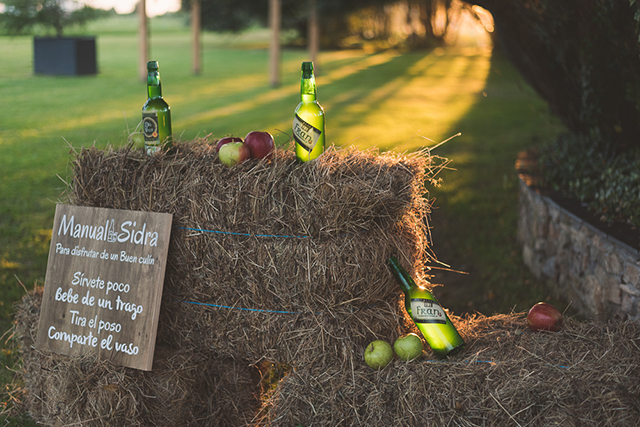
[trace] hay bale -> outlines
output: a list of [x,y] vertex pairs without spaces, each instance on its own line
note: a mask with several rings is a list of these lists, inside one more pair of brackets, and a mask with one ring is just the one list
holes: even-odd
[[214,352],[223,357],[243,357],[253,362],[265,359],[279,363],[302,364],[314,361],[319,349],[328,349],[344,361],[370,339],[398,331],[398,288],[388,271],[384,261],[396,252],[418,277],[431,259],[428,243],[428,217],[430,210],[425,183],[433,179],[444,163],[422,153],[407,156],[331,148],[313,163],[300,164],[290,151],[278,150],[273,158],[260,161],[252,160],[230,169],[220,164],[211,145],[201,142],[183,145],[174,156],[148,156],[125,148],[115,151],[83,150],[74,161],[70,202],[77,205],[173,213],[173,227],[158,337],[173,346]]
[[259,407],[260,373],[244,361],[229,359],[216,359],[210,354],[195,352],[191,349],[176,349],[157,347],[153,370],[148,372],[115,366],[106,360],[98,360],[94,357],[70,357],[37,350],[34,345],[42,296],[42,289],[27,295],[16,308],[16,335],[23,360],[22,375],[26,392],[25,405],[34,420],[48,426],[80,425],[85,426],[210,426],[249,425]]
[[272,427],[297,425],[314,426],[360,425],[445,426],[559,425],[568,426],[636,426],[640,417],[640,327],[629,322],[602,324],[568,321],[560,333],[534,333],[526,328],[525,313],[489,317],[479,316],[466,319],[453,318],[467,343],[464,353],[444,362],[433,360],[407,363],[396,360],[382,371],[373,371],[361,361],[348,369],[331,365],[310,365],[296,370],[283,379],[266,402],[263,423]]
[[[373,339],[393,340],[403,329],[401,323],[402,315],[397,304],[385,303],[355,311],[348,306],[341,308],[336,306],[321,312],[269,313],[200,306],[195,309],[179,302],[172,305],[166,310],[172,314],[162,318],[161,329],[164,340],[181,343],[184,348],[206,348],[222,357],[240,356],[254,363],[266,360],[281,364],[300,366],[325,361],[332,364],[349,365],[354,358],[360,358],[362,349]],[[189,319],[187,328],[184,319]]]
[[153,372],[144,372],[118,367],[92,357],[74,358],[43,352],[33,348],[41,295],[29,295],[18,309],[18,329],[24,360],[24,377],[28,406],[34,418],[48,425],[76,423],[83,425],[247,425],[255,414],[257,383],[250,371],[257,362],[266,360],[297,365],[321,364],[352,365],[366,343],[374,338],[394,338],[404,327],[398,289],[384,264],[389,255],[396,252],[419,278],[432,256],[427,242],[429,209],[424,182],[433,182],[442,165],[424,153],[406,156],[330,148],[319,160],[300,165],[290,151],[278,150],[272,158],[260,161],[251,160],[233,168],[222,167],[210,143],[198,141],[181,145],[176,154],[149,156],[126,147],[115,151],[83,150],[72,163],[73,175],[66,202],[74,205],[173,213],[173,225]]
[[391,153],[379,154],[374,151],[341,150],[331,147],[315,162],[300,164],[291,151],[278,150],[272,158],[261,161],[250,160],[232,168],[221,165],[211,144],[196,142],[182,144],[175,155],[159,155],[150,157],[141,152],[124,148],[114,151],[83,149],[73,162],[73,178],[70,200],[79,205],[121,208],[172,213],[180,226],[209,225],[220,231],[272,235],[306,235],[316,237],[329,237],[341,234],[368,231],[376,224],[383,229],[395,223],[411,211],[422,219],[428,212],[424,183],[435,176],[442,166],[434,163],[434,158],[423,154],[397,155]]

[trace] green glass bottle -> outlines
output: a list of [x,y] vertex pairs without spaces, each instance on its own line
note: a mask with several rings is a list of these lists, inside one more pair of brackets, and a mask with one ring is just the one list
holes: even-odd
[[437,357],[441,358],[458,353],[464,346],[464,342],[445,312],[435,297],[429,290],[418,286],[407,272],[399,263],[396,257],[392,256],[387,263],[405,295],[405,309],[414,322]]
[[147,154],[152,154],[164,148],[170,148],[172,141],[171,116],[170,108],[166,101],[162,98],[162,92],[160,76],[157,61],[147,61],[148,78],[147,83],[148,98],[142,108],[142,123],[145,145],[145,150]]
[[302,62],[301,91],[301,101],[296,108],[293,123],[293,131],[295,142],[295,148],[296,156],[300,161],[305,162],[318,158],[324,152],[325,142],[325,120],[324,111],[321,105],[316,100],[317,89],[312,62]]

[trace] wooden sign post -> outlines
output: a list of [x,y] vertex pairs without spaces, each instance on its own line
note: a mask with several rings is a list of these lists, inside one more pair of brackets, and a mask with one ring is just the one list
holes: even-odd
[[95,354],[118,365],[144,370],[151,370],[152,366],[157,328],[172,220],[170,214],[58,205],[56,209],[44,288],[43,299],[36,344],[38,348],[68,355],[82,355]]

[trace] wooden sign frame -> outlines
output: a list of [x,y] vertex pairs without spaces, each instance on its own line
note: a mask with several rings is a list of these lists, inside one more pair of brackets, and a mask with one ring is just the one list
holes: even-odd
[[55,214],[36,344],[38,348],[72,356],[94,354],[115,364],[148,371],[152,369],[154,351],[172,221],[172,214],[62,205],[57,205]]

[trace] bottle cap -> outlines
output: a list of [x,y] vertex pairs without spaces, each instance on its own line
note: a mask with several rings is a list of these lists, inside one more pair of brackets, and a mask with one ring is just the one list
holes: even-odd
[[156,61],[148,61],[147,64],[147,69],[150,70],[158,70],[158,62]]
[[302,71],[305,72],[312,72],[313,70],[313,62],[303,62],[302,65]]

